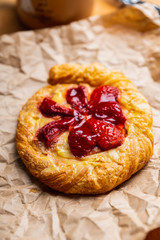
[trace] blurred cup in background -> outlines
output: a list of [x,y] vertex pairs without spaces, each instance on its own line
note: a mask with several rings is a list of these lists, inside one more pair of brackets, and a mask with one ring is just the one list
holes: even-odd
[[72,21],[78,20],[89,16],[92,10],[94,0],[18,0],[17,3],[17,10],[20,17],[24,24],[31,28],[40,28],[53,26],[55,25],[66,24]]

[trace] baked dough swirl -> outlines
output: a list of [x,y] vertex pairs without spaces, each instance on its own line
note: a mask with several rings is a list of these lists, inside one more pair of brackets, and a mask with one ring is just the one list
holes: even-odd
[[[51,84],[41,89],[30,98],[20,111],[17,128],[16,142],[18,152],[24,163],[31,173],[41,181],[50,187],[61,192],[76,194],[96,194],[105,193],[128,179],[148,162],[153,152],[153,148],[152,119],[152,110],[145,98],[136,88],[122,73],[110,71],[99,64],[82,65],[76,64],[64,64],[51,67],[48,82]],[[39,111],[37,105],[46,97],[50,97],[60,105],[68,106],[65,97],[65,93],[69,88],[78,86],[80,84],[86,86],[90,93],[94,88],[101,85],[107,85],[116,87],[120,90],[121,96],[119,102],[124,113],[127,119],[125,126],[127,131],[127,135],[122,145],[116,148],[93,154],[80,158],[75,157],[71,152],[68,145],[68,132],[63,133],[56,144],[55,148],[46,149],[42,144],[36,141],[35,137],[37,130],[52,120],[49,118],[45,118]]]

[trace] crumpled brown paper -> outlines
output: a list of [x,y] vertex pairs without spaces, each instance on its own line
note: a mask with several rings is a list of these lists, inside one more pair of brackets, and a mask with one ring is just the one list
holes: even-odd
[[[148,231],[160,225],[160,107],[160,19],[156,11],[149,4],[135,7],[128,7],[108,16],[98,16],[72,23],[70,25],[36,31],[18,32],[12,35],[4,35],[0,37],[0,124],[0,143],[1,147],[0,154],[0,184],[1,188],[0,209],[0,235],[3,240],[13,239],[34,240],[98,240],[142,240]],[[98,196],[70,196],[59,193],[45,186],[36,179],[30,175],[17,154],[15,144],[16,125],[19,112],[22,106],[33,93],[45,85],[50,67],[55,64],[61,64],[66,62],[85,63],[99,62],[110,69],[119,70],[126,74],[146,97],[152,106],[154,119],[153,128],[155,142],[154,153],[148,165],[126,182],[107,194]]]

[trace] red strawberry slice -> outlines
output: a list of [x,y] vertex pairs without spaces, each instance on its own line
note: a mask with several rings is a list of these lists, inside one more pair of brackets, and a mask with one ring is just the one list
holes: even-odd
[[101,86],[97,88],[92,92],[91,97],[89,103],[89,105],[91,110],[94,111],[94,107],[98,104],[102,102],[113,102],[118,101],[118,97],[120,93],[118,88],[114,87],[105,85],[103,86]]
[[87,155],[96,145],[96,137],[92,132],[87,126],[85,122],[81,127],[77,128],[72,128],[69,134],[68,140],[70,147],[72,153],[77,157],[81,157]]
[[74,116],[78,114],[80,114],[73,109],[60,106],[54,101],[48,98],[44,98],[44,99],[40,105],[39,108],[40,112],[46,117],[53,117],[58,115],[59,116]]
[[124,136],[123,129],[117,126],[93,118],[89,118],[81,127],[77,128],[72,128],[69,134],[69,135],[68,139],[71,151],[75,156],[80,157],[84,156],[91,152],[96,145],[103,150],[106,150],[114,148],[119,146],[123,143],[124,139]]
[[56,142],[58,137],[65,131],[69,129],[70,126],[74,125],[76,121],[75,118],[71,117],[67,117],[60,120],[50,122],[44,126],[40,129],[39,130],[37,136],[38,140],[44,142],[44,145],[45,143],[46,147],[50,147],[52,143],[54,143]]
[[90,118],[86,123],[90,131],[94,132],[94,135],[95,133],[97,137],[96,138],[97,146],[99,146],[102,150],[106,150],[114,148],[119,146],[123,143],[124,139],[124,136],[123,129],[119,127],[103,121],[94,119],[95,118]]
[[67,103],[71,104],[70,105],[81,113],[85,115],[89,113],[87,105],[88,103],[87,95],[87,91],[86,87],[82,86],[78,86],[80,87],[69,89],[67,92],[66,97]]
[[118,124],[124,124],[126,120],[125,116],[123,114],[122,110],[120,106],[117,102],[102,102],[96,105],[94,109],[94,113],[91,115],[95,118],[106,121],[113,123],[117,125]]
[[104,126],[102,127],[101,125],[102,131],[100,135],[99,133],[99,137],[97,141],[97,145],[103,150],[106,150],[118,147],[119,146],[123,143],[124,139],[124,135],[122,131],[123,130],[115,126],[113,127],[112,125],[112,127],[107,124],[108,126]]

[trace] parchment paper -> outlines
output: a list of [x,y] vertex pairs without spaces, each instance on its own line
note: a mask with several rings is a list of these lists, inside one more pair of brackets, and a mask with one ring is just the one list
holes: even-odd
[[[0,154],[0,183],[1,189],[0,206],[0,239],[47,240],[127,240],[142,240],[148,231],[160,225],[160,107],[160,19],[156,11],[149,4],[132,7],[128,7],[108,16],[98,16],[72,23],[70,25],[49,29],[34,31],[18,32],[12,35],[4,35],[0,37],[0,120],[0,143],[1,147]],[[155,142],[154,153],[148,165],[126,182],[107,194],[96,196],[70,196],[59,193],[45,186],[33,177],[29,173],[18,156],[15,145],[15,137],[18,114],[22,106],[33,93],[45,85],[50,67],[55,64],[61,64],[66,62],[85,63],[99,62],[110,69],[118,70],[127,75],[147,98],[152,107],[154,119],[153,128]]]

